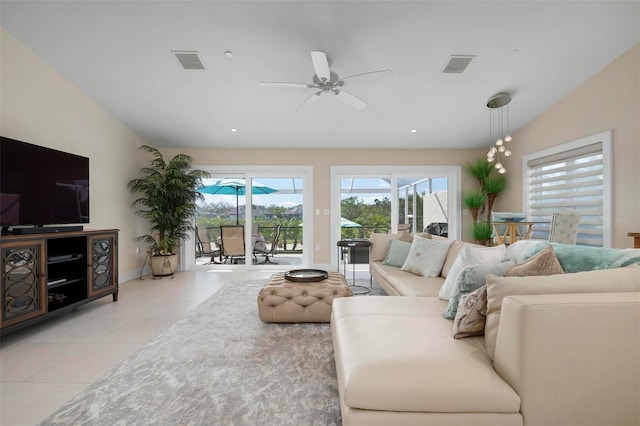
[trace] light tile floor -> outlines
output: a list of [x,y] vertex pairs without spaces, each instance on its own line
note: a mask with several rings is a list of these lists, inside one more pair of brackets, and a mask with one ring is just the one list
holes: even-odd
[[175,274],[175,278],[132,280],[121,284],[119,301],[114,304],[109,296],[81,307],[75,311],[2,337],[0,344],[0,424],[4,426],[36,425],[59,408],[66,402],[147,343],[199,304],[222,288],[225,284],[245,279],[261,279],[270,277],[274,271],[217,271],[197,270]]

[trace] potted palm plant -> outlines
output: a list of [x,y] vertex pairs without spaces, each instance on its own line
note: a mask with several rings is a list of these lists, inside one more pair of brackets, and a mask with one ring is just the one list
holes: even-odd
[[203,195],[196,191],[202,184],[202,179],[208,177],[209,172],[190,169],[194,158],[180,153],[167,162],[159,150],[144,144],[139,149],[152,155],[149,165],[140,169],[142,176],[129,181],[128,186],[131,193],[140,195],[132,203],[135,213],[146,220],[148,224],[148,234],[138,236],[137,240],[148,244],[153,276],[173,275],[177,265],[177,247],[192,233],[197,200],[203,200]]
[[466,207],[470,210],[473,220],[473,232],[474,238],[479,244],[490,245],[493,231],[492,228],[491,215],[495,201],[499,194],[506,189],[507,182],[504,175],[496,175],[494,166],[485,159],[480,159],[475,162],[467,165],[466,168],[467,173],[478,181],[480,188],[463,196],[463,201]]

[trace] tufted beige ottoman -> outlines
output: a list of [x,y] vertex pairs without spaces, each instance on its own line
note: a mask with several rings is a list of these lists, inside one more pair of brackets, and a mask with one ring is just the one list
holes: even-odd
[[259,293],[258,298],[258,304],[259,318],[265,322],[330,322],[332,310],[332,302],[334,298],[352,296],[352,293],[343,275],[337,272],[329,272],[329,278],[322,281],[306,283],[291,282],[284,279],[284,273],[276,273]]

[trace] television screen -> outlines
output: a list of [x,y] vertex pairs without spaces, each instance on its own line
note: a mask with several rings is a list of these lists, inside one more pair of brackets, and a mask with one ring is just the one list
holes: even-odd
[[38,226],[62,224],[77,224],[89,222],[89,159],[84,157],[0,136],[0,223],[3,227],[10,226]]

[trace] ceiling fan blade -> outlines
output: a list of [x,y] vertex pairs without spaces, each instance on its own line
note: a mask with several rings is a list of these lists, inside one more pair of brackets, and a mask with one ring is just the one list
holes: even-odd
[[336,94],[338,98],[345,103],[357,109],[364,109],[367,105],[365,102],[350,93],[340,89]]
[[325,53],[320,51],[311,51],[312,62],[314,67],[315,73],[320,79],[326,81],[330,80],[330,70],[328,60]]
[[259,85],[263,87],[284,87],[297,88],[301,88],[314,87],[310,85],[305,83],[280,82],[258,82]]
[[392,71],[388,69],[384,70],[380,70],[376,71],[368,72],[352,75],[342,78],[340,79],[343,80],[343,81],[349,79],[357,77],[375,77],[382,78],[389,77],[393,75]]
[[320,95],[323,92],[315,92],[306,99],[297,109],[298,110],[303,109],[301,108],[306,107],[314,103],[319,99]]

